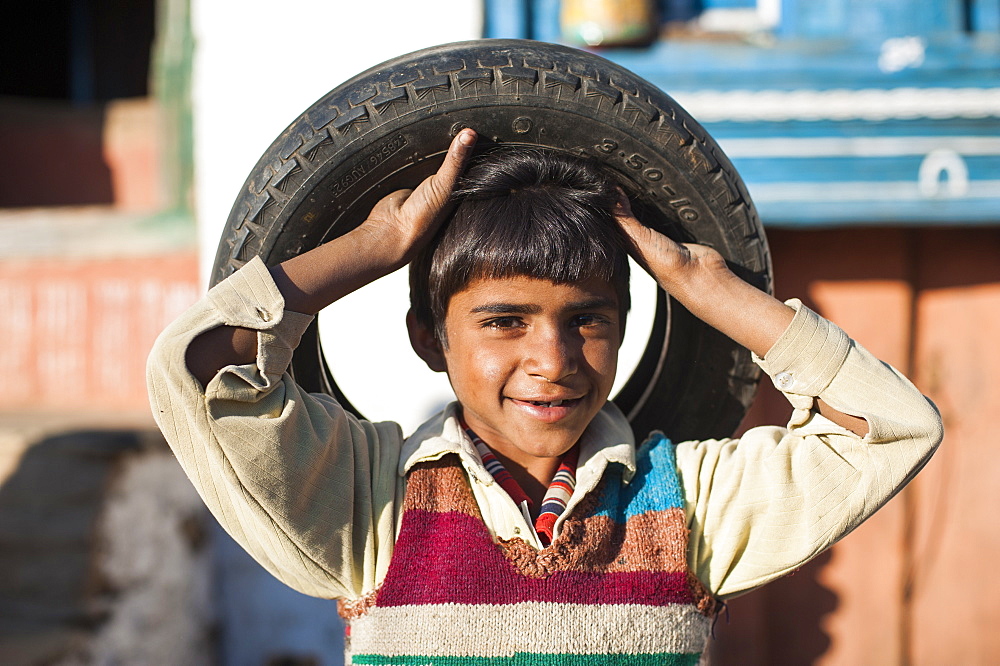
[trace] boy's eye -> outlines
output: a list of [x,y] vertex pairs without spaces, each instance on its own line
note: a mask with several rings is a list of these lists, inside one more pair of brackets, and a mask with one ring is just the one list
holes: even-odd
[[519,328],[523,323],[520,318],[511,316],[506,317],[499,317],[487,320],[482,325],[484,328],[499,329]]
[[581,314],[573,317],[571,324],[576,327],[584,327],[602,325],[610,323],[607,317],[595,314]]

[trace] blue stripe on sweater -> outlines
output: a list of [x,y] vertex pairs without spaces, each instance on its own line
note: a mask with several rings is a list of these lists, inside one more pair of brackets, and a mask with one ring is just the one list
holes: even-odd
[[628,518],[647,513],[684,507],[684,502],[676,467],[675,446],[662,433],[654,433],[638,449],[636,459],[637,471],[632,481],[626,486],[608,482],[600,504],[594,515],[607,515],[617,522],[625,522]]

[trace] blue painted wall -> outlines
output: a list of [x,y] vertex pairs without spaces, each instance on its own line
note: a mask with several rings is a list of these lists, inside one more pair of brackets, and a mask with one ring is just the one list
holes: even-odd
[[[1000,224],[1000,0],[780,0],[780,21],[769,30],[697,38],[696,28],[682,39],[663,38],[649,48],[604,50],[598,53],[626,67],[673,95],[721,144],[742,174],[766,224],[777,226],[860,224]],[[487,22],[489,36],[558,40],[558,0],[519,0],[527,19],[509,32],[489,30],[501,22]],[[753,10],[757,0],[660,0],[661,12],[676,19],[684,11],[710,9]],[[488,17],[512,0],[487,0]]]

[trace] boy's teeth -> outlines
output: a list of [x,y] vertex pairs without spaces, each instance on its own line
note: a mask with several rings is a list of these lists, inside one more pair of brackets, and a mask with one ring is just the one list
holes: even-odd
[[565,400],[556,400],[551,402],[535,401],[530,401],[534,404],[538,406],[551,407],[556,407],[561,405]]

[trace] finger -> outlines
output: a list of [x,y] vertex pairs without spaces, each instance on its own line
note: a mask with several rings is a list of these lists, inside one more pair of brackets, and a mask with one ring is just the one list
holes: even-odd
[[473,130],[466,128],[461,131],[453,138],[443,163],[436,173],[422,182],[418,188],[432,206],[438,208],[445,205],[453,190],[476,143],[476,134]]
[[[632,212],[630,202],[627,195],[621,187],[617,187],[619,198],[612,212],[615,219],[619,225],[632,240],[632,242],[638,245],[646,241],[652,232],[636,218]],[[640,248],[636,247],[633,249],[637,250]]]
[[414,191],[411,189],[400,189],[391,193],[384,198],[387,201],[399,205],[409,198]]
[[647,259],[647,252],[653,240],[651,236],[653,232],[642,224],[631,214],[631,210],[626,208],[628,200],[622,191],[622,196],[613,213],[615,220],[625,235],[628,241],[627,252],[648,274],[653,275]]
[[448,152],[442,165],[436,173],[436,180],[440,180],[440,186],[450,191],[461,174],[468,159],[472,154],[477,138],[476,132],[469,128],[465,128],[454,137],[449,147]]
[[613,213],[616,220],[619,225],[633,241],[638,241],[646,236],[650,235],[651,230],[636,219],[629,209],[623,209],[623,205],[620,201]]
[[614,217],[619,217],[634,218],[631,208],[630,201],[624,190],[620,187],[615,187],[619,194],[619,198],[613,211]]

